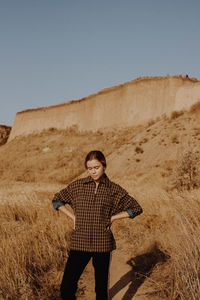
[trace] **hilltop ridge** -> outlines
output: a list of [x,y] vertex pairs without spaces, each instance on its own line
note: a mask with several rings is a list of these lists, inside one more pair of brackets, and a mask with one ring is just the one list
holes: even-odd
[[94,96],[113,91],[122,87],[129,84],[136,83],[143,81],[157,80],[167,78],[179,78],[183,80],[183,81],[200,82],[197,78],[193,77],[188,77],[188,75],[183,76],[181,75],[176,75],[172,76],[168,75],[166,77],[158,76],[153,76],[155,77],[149,76],[142,76],[132,80],[113,86],[106,88],[104,88],[96,93],[94,93],[88,96],[80,98],[81,99],[76,99],[62,102],[54,105],[41,107],[34,108],[23,110],[19,112],[16,113],[19,114],[27,112],[36,111],[45,109],[49,109],[54,108],[59,106],[63,106],[77,103],[88,99],[93,97]]

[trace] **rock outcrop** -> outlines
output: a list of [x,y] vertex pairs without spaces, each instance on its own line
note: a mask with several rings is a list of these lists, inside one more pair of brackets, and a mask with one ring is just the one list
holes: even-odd
[[0,125],[0,146],[6,143],[8,139],[11,129],[11,127],[9,126],[4,125]]
[[27,110],[17,113],[14,122],[12,130],[9,139],[10,140],[19,135],[26,135],[35,132],[54,127],[54,128],[63,129],[76,125],[81,130],[91,130],[95,131],[101,128],[115,128],[131,126],[141,124],[151,119],[154,119],[164,114],[169,115],[174,111],[188,109],[191,105],[200,100],[200,81],[194,78],[190,78],[186,75],[185,77],[179,76],[153,77],[142,77],[123,84],[102,90],[96,94],[77,100],[62,103],[57,105]]

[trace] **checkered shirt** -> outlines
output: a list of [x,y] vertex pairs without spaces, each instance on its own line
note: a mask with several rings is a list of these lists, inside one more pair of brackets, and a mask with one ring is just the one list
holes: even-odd
[[94,252],[108,252],[116,249],[116,244],[110,226],[110,222],[111,216],[115,215],[123,211],[130,210],[132,214],[132,218],[142,213],[142,209],[136,200],[127,193],[127,191],[117,184],[109,180],[105,173],[101,179],[97,189],[94,181],[89,175],[88,177],[79,179],[71,183],[54,196],[53,201],[54,208],[57,209],[63,205],[68,204],[72,207],[76,217],[75,228],[72,232],[71,237],[71,244],[70,248],[74,250]]

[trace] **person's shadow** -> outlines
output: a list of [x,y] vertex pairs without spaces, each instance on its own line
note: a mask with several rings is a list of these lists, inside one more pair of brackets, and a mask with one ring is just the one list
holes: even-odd
[[126,262],[132,267],[132,269],[120,278],[109,291],[109,298],[110,300],[122,289],[129,284],[130,284],[128,289],[121,300],[131,300],[136,293],[139,287],[140,287],[147,277],[149,277],[151,273],[153,268],[158,262],[162,262],[166,261],[169,257],[169,256],[162,252],[157,246],[158,245],[154,245],[153,249],[149,252],[130,259]]

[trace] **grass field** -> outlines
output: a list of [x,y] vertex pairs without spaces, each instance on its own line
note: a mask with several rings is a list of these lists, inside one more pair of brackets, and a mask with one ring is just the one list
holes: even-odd
[[[126,248],[130,255],[136,261],[139,274],[146,277],[145,287],[148,299],[157,299],[158,295],[162,299],[198,299],[200,291],[199,277],[200,269],[199,263],[200,245],[199,227],[200,223],[199,213],[200,205],[199,199],[200,193],[196,191],[192,193],[172,195],[154,190],[154,200],[143,191],[138,190],[144,210],[144,215],[135,219],[134,223],[123,221],[113,225],[113,231],[115,236],[120,243],[126,244]],[[35,197],[31,202],[31,197],[27,195],[27,200],[22,204],[17,204],[17,199],[13,199],[13,204],[1,204],[0,209],[0,233],[1,237],[0,270],[0,289],[2,299],[59,299],[59,287],[65,262],[68,254],[69,242],[72,225],[66,217],[54,211],[48,198],[40,199],[41,205],[35,205]],[[146,259],[141,262],[137,262],[140,256]]]

